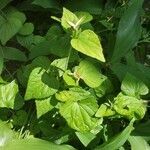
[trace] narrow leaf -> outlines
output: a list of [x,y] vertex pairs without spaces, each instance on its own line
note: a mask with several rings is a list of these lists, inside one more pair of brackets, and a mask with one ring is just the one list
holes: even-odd
[[131,145],[131,150],[150,150],[150,147],[149,144],[144,140],[145,139],[139,136],[129,136],[129,139],[128,139]]
[[120,134],[113,138],[109,140],[105,143],[95,148],[95,150],[115,150],[121,147],[126,141],[130,135],[130,134],[133,129],[133,121],[130,122],[130,123]]
[[135,46],[140,37],[141,33],[140,19],[139,14],[141,12],[143,0],[132,0],[131,3],[131,4],[127,10],[121,18],[118,29],[116,42],[113,55],[111,60],[113,63],[117,61],[123,56],[131,49]]

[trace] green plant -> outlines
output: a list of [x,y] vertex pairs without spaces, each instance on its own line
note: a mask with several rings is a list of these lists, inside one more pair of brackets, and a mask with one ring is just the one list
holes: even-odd
[[46,150],[53,149],[57,150],[90,149],[100,150],[133,149],[150,149],[149,116],[149,106],[150,72],[149,65],[150,65],[148,48],[149,40],[149,13],[143,4],[143,0],[122,0],[114,1],[110,0],[106,1],[90,0],[88,1],[82,0],[78,2],[74,0],[70,1],[52,0],[25,0],[21,1],[5,0],[0,0],[0,101],[0,148],[4,150],[16,150],[33,149]]

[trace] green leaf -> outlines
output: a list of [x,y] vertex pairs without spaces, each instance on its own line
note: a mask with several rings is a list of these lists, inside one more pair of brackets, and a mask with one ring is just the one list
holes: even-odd
[[93,128],[97,126],[97,121],[96,119],[92,117],[95,113],[97,111],[98,107],[95,97],[94,97],[88,92],[84,90],[77,89],[73,89],[69,91],[63,91],[59,93],[60,94],[55,97],[59,100],[66,102],[60,106],[60,113],[66,120],[69,126],[74,129],[81,132],[84,132],[92,130]]
[[84,60],[82,61],[81,61],[78,67],[76,67],[74,74],[76,78],[81,79],[90,87],[94,88],[99,86],[103,81],[103,77],[104,77],[100,72],[98,68],[97,68],[89,61]]
[[101,83],[98,87],[94,88],[94,90],[96,94],[98,97],[102,97],[106,94],[111,93],[113,90],[113,86],[111,82],[107,77],[103,75],[101,79]]
[[34,47],[38,44],[44,41],[46,39],[43,37],[38,35],[34,35],[32,34],[30,35],[25,36],[19,35],[17,35],[17,40],[20,45],[26,48],[30,51],[32,48],[33,47]]
[[103,6],[103,2],[98,0],[93,0],[95,1],[91,0],[88,0],[88,3],[87,0],[71,0],[69,1],[65,1],[64,4],[65,7],[71,9],[69,10],[78,11],[83,11],[91,13],[89,14],[93,14],[97,15],[101,14],[101,13]]
[[76,134],[76,135],[83,144],[85,147],[95,138],[97,137],[92,133],[88,132],[83,133],[79,132],[75,132]]
[[34,25],[31,23],[25,23],[21,29],[20,28],[19,34],[27,36],[25,35],[28,35],[32,34],[32,33],[34,30]]
[[54,66],[58,71],[60,77],[64,74],[66,67],[67,61],[67,57],[59,59],[55,59],[51,64],[51,66]]
[[111,107],[106,104],[102,104],[99,108],[95,115],[97,117],[101,117],[99,118],[103,117],[106,117],[115,115],[116,112],[111,109]]
[[4,63],[2,50],[1,49],[3,47],[0,47],[0,76],[1,75],[3,68]]
[[26,20],[26,17],[24,13],[17,10],[13,7],[10,7],[10,8],[6,10],[7,18],[15,18],[21,21],[22,25],[23,25]]
[[28,116],[27,112],[24,111],[24,110],[20,110],[18,111],[14,114],[12,119],[13,121],[13,125],[17,126],[21,126],[21,127],[25,125],[26,124],[28,120]]
[[62,28],[60,27],[62,26],[56,25],[52,25],[49,29],[46,34],[46,39],[51,40],[49,39],[56,38],[58,37],[56,36],[61,36],[63,32]]
[[58,3],[59,5],[58,1],[54,0],[42,0],[44,1],[39,0],[35,0],[31,3],[39,6],[40,6],[44,8],[50,8],[59,9],[59,6]]
[[76,24],[79,20],[77,16],[73,13],[67,9],[65,8],[63,8],[63,15],[61,19],[61,25],[66,29],[70,28],[74,25],[76,25]]
[[5,122],[2,122],[0,119],[0,149],[4,150],[3,149],[3,147],[6,143],[10,141],[14,138],[15,138],[15,136],[14,132],[10,129],[9,125]]
[[139,136],[129,136],[129,139],[128,139],[131,145],[131,150],[150,150],[150,147],[149,144],[144,140],[145,139]]
[[146,139],[150,140],[150,132],[149,128],[150,124],[150,120],[147,121],[143,123],[140,123],[135,126],[135,129],[133,133],[131,134],[134,136],[141,136],[145,139],[148,140]]
[[56,93],[58,89],[59,85],[58,80],[53,76],[48,74],[45,70],[40,67],[36,67],[38,68],[33,69],[29,77],[28,83],[25,96],[25,100],[36,99],[44,99],[49,97]]
[[121,89],[123,92],[124,93],[127,95],[132,96],[134,96],[138,98],[141,96],[139,95],[144,95],[148,94],[149,90],[147,86],[141,81],[139,79],[128,73],[127,73],[123,81],[122,82]]
[[64,57],[68,56],[69,51],[70,47],[70,37],[66,34],[67,35],[58,36],[60,35],[56,36],[54,37],[56,38],[52,38],[49,40],[45,40],[35,46],[36,47],[31,48],[31,52],[29,56],[30,59],[32,59],[39,56],[44,55],[48,55],[53,54],[60,57]]
[[63,102],[72,101],[76,101],[81,100],[85,98],[88,98],[92,96],[93,97],[90,92],[84,90],[84,89],[77,87],[75,88],[70,88],[69,92],[68,90],[66,90],[62,91],[55,94],[56,98],[60,101]]
[[129,125],[119,134],[111,139],[108,140],[108,141],[101,145],[96,147],[94,150],[115,150],[121,147],[127,140],[130,135],[131,131],[132,133],[133,127],[133,121],[131,121]]
[[7,143],[3,148],[3,150],[28,150],[26,149],[33,150],[51,150],[49,149],[56,150],[75,150],[74,148],[68,145],[60,145],[54,144],[54,143],[39,139],[35,138],[29,138],[25,139],[19,139],[13,140]]
[[48,70],[50,66],[51,62],[46,56],[40,56],[38,57],[33,60],[31,65],[35,66],[36,67],[40,67],[46,69],[44,70]]
[[[3,19],[3,23],[0,23],[0,33],[1,37],[0,35],[0,40],[3,45],[5,45],[7,41],[11,39],[20,29],[22,27],[22,23],[19,19],[15,18],[6,18],[8,19]],[[0,15],[0,22],[2,22],[2,18],[1,20],[2,17]]]
[[70,70],[67,70],[63,75],[63,79],[67,85],[72,86],[76,86],[79,84],[75,81],[77,80],[73,77],[74,76],[69,74],[72,74]]
[[121,18],[118,29],[116,42],[113,55],[111,60],[112,62],[113,63],[119,60],[121,57],[126,55],[126,53],[136,45],[138,40],[139,40],[141,33],[140,17],[139,13],[140,13],[142,8],[143,0],[138,1],[136,0],[132,0],[130,5],[129,6],[129,7],[125,12],[123,16]]
[[0,10],[1,10],[7,6],[12,0],[0,0]]
[[36,100],[35,103],[36,103],[37,115],[38,119],[40,117],[49,111],[54,108],[50,103],[50,101],[51,97],[43,100]]
[[114,108],[117,113],[129,119],[133,119],[131,118],[138,119],[142,119],[144,117],[146,110],[146,104],[143,103],[143,101],[131,96],[127,96],[122,94],[121,92],[115,99]]
[[24,53],[21,51],[15,48],[11,47],[1,47],[3,52],[3,56],[5,59],[12,60],[22,61],[26,61],[27,59]]
[[71,41],[71,44],[73,48],[82,53],[86,55],[97,59],[103,62],[105,62],[105,60],[102,50],[103,52],[101,44],[98,37],[93,31],[89,30],[83,30],[85,31],[81,32],[77,38],[73,38]]
[[3,107],[14,109],[20,109],[18,108],[22,107],[23,103],[23,101],[21,97],[18,93],[19,92],[18,87],[18,86],[15,81],[14,79],[12,82],[5,84],[0,84],[0,107],[5,108]]
[[79,20],[82,19],[81,21],[81,25],[82,24],[89,22],[93,19],[92,15],[91,15],[87,12],[75,12],[76,17],[77,16]]

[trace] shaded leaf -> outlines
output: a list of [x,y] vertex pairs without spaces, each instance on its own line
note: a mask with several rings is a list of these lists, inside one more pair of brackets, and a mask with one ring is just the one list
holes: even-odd
[[6,7],[12,0],[0,0],[0,10]]
[[24,35],[28,35],[32,34],[32,33],[34,30],[34,25],[31,23],[25,23],[22,27],[19,32],[19,34]]
[[44,8],[50,8],[59,9],[59,4],[58,6],[59,3],[55,0],[42,0],[44,1],[39,0],[35,0],[31,3],[39,6],[40,6]]
[[70,1],[64,2],[65,7],[69,8],[70,10],[77,11],[82,11],[89,12],[91,14],[97,14],[97,15],[101,13],[103,7],[102,2],[103,1],[96,0],[92,1],[94,0],[88,0],[88,3],[87,0],[72,0]]
[[3,56],[5,59],[12,60],[22,61],[26,61],[27,59],[24,53],[21,51],[15,48],[11,47],[4,47],[2,48],[3,52]]
[[117,61],[123,56],[131,49],[136,45],[138,40],[139,40],[141,33],[140,17],[139,13],[141,12],[143,0],[138,1],[136,0],[132,0],[130,5],[129,6],[129,7],[122,17],[121,18],[118,29],[116,42],[113,55],[111,60],[112,62],[113,63]]
[[108,141],[101,145],[96,147],[94,150],[115,150],[121,147],[127,140],[130,135],[130,134],[133,129],[133,121],[131,121],[129,125],[119,134],[111,139],[108,140]]
[[[5,45],[7,41],[11,39],[20,29],[22,26],[22,24],[20,20],[16,18],[8,18],[4,20],[2,24],[0,24],[0,33],[1,37],[0,35],[0,40],[3,45]],[[0,16],[0,23],[2,19],[1,18]]]

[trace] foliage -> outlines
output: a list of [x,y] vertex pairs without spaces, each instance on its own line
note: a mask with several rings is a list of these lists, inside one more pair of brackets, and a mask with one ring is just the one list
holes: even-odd
[[150,88],[150,52],[148,51],[150,40],[150,32],[149,28],[150,20],[149,8],[150,2],[142,0],[119,0],[115,1],[111,0],[67,0],[24,0],[20,1],[14,0],[0,0],[0,149],[5,150],[22,150],[26,149],[47,150],[53,149],[58,150],[72,150],[76,149],[80,150],[116,150],[127,149],[138,150],[150,149],[150,134],[149,130],[150,118],[149,108]]

